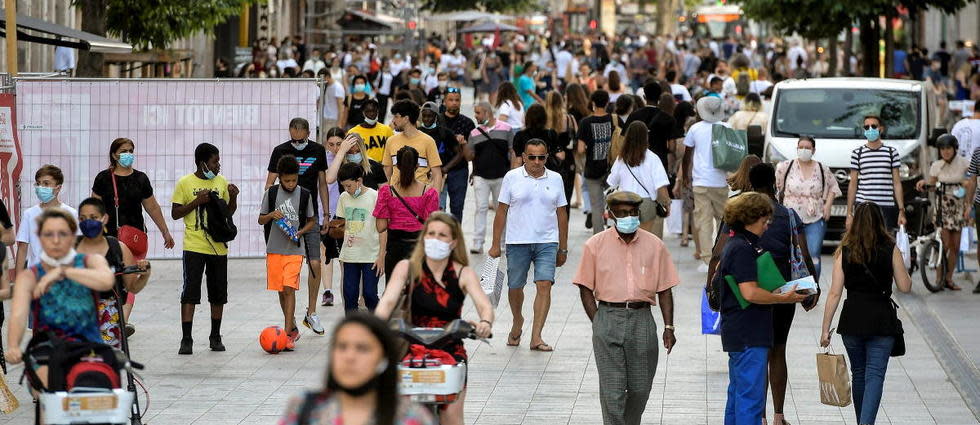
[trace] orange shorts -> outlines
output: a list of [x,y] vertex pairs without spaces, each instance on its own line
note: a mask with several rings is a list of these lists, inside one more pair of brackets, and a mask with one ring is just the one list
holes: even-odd
[[267,289],[275,291],[282,292],[285,287],[289,287],[298,290],[300,275],[304,259],[303,255],[289,255],[273,254],[269,253],[267,256]]

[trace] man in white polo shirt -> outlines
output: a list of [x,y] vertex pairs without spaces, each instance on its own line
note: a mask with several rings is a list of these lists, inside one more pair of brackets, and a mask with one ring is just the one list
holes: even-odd
[[508,346],[519,346],[524,321],[522,310],[524,295],[523,290],[532,262],[534,266],[533,280],[536,286],[533,322],[530,341],[531,351],[553,351],[552,347],[543,341],[541,335],[551,303],[550,291],[554,282],[555,268],[564,265],[567,255],[567,228],[568,220],[563,181],[559,174],[544,168],[549,153],[546,143],[540,139],[531,139],[526,144],[523,156],[524,166],[509,171],[503,178],[493,229],[493,243],[488,255],[496,259],[501,255],[501,237],[506,224],[508,290],[508,297],[513,317],[513,325],[507,341]]

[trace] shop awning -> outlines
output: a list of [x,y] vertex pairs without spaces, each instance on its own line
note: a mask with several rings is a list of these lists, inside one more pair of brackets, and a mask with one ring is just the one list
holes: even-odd
[[[104,37],[17,13],[17,36],[18,40],[58,46],[62,46],[99,53],[129,53],[133,50],[131,44],[109,39]],[[5,11],[0,8],[0,35],[7,37],[3,28],[5,24]]]

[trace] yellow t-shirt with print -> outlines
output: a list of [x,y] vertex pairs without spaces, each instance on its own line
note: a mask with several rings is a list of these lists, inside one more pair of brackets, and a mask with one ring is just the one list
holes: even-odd
[[[183,250],[203,254],[225,256],[228,251],[225,244],[213,241],[205,232],[198,222],[198,215],[206,221],[206,213],[203,208],[199,208],[183,217],[184,225]],[[176,204],[186,205],[192,202],[200,190],[216,191],[223,200],[229,203],[228,182],[221,174],[210,180],[202,179],[191,173],[180,178],[173,191],[172,202]]]
[[364,141],[366,154],[370,159],[377,162],[381,162],[387,140],[394,135],[392,128],[382,123],[377,123],[373,128],[367,128],[362,125],[357,125],[349,130],[347,134],[355,133],[361,136]]

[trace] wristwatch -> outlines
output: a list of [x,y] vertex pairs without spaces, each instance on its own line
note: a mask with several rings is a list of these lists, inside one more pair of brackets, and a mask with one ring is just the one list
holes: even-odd
[[664,326],[665,330],[669,330],[673,331],[675,330],[675,326],[673,325],[666,325]]
[[559,249],[558,252],[558,254],[568,254],[568,250],[566,249]]

